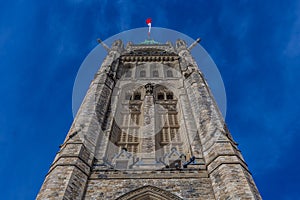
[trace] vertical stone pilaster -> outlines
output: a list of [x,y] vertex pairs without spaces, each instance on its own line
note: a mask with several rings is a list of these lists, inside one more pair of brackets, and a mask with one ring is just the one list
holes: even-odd
[[144,101],[144,112],[143,114],[144,118],[144,122],[143,126],[142,135],[141,140],[142,138],[141,152],[144,152],[145,155],[148,159],[155,160],[155,126],[154,111],[154,107],[153,96],[151,95],[146,95]]

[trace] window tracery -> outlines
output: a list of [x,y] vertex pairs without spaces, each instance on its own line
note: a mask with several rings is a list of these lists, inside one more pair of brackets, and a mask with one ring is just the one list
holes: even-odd
[[[172,148],[176,148],[178,152],[182,152],[183,146],[182,148],[183,143],[180,129],[179,118],[177,107],[177,100],[172,91],[161,85],[153,85],[153,93],[147,93],[147,84],[133,91],[132,90],[124,92],[126,102],[122,104],[123,110],[121,113],[121,120],[122,122],[120,127],[113,130],[116,138],[115,143],[119,149],[118,152],[125,148],[134,156],[138,156],[140,153],[144,153],[141,146],[141,131],[143,126],[145,126],[144,107],[146,98],[145,95],[152,96],[156,105],[154,113],[155,122],[153,131],[155,131],[155,156],[158,161],[164,158],[169,152],[170,154]],[[126,105],[128,109],[124,109]]]

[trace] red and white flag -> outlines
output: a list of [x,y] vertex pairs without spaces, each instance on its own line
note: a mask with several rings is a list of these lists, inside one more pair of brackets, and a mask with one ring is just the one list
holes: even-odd
[[149,28],[148,31],[148,36],[150,36],[151,28],[152,19],[151,18],[147,18],[146,20],[146,24],[147,24]]

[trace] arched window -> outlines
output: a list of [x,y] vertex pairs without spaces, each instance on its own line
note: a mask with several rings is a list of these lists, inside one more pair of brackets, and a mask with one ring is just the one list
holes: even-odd
[[173,77],[173,72],[171,70],[167,70],[167,77]]
[[140,77],[146,77],[146,72],[147,71],[144,70],[140,71]]
[[158,93],[157,98],[159,100],[164,100],[164,93]]
[[159,77],[159,72],[156,70],[155,69],[152,73],[152,76],[155,77]]
[[134,100],[141,100],[141,94],[139,93],[135,93],[134,96]]
[[171,92],[167,93],[167,95],[166,96],[168,100],[173,99],[173,93],[169,93]]

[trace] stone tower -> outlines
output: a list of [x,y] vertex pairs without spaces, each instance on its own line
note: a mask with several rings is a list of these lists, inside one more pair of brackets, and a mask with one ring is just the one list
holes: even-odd
[[153,199],[157,200],[190,199],[261,199],[260,195],[244,160],[225,124],[208,86],[190,52],[184,40],[177,40],[174,45],[169,42],[162,44],[149,40],[139,44],[128,43],[125,48],[121,40],[117,40],[112,45],[107,55],[90,86],[87,93],[67,136],[52,164],[38,195],[36,199],[62,199],[66,200],[77,199],[115,199],[122,200]]

